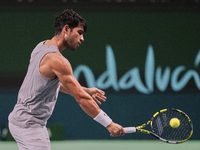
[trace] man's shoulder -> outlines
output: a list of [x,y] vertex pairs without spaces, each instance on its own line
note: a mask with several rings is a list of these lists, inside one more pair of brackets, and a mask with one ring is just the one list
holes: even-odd
[[44,61],[46,61],[52,65],[55,66],[59,67],[59,66],[64,64],[65,65],[70,64],[70,63],[61,53],[57,52],[49,52],[51,53],[47,53],[44,57],[44,59],[43,57]]
[[61,59],[66,59],[61,53],[57,52],[51,52],[47,53],[44,57],[49,60],[54,61],[63,60]]

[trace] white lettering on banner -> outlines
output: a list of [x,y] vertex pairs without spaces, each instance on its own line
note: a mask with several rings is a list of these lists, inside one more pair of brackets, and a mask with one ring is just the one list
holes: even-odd
[[[117,75],[117,69],[115,57],[111,46],[107,44],[106,49],[106,64],[107,70],[100,75],[96,80],[92,71],[88,66],[84,65],[79,65],[74,71],[74,75],[78,81],[81,72],[84,74],[88,87],[97,87],[101,89],[107,89],[112,87],[116,91],[123,90],[127,90],[133,88],[133,87],[142,93],[147,94],[153,93],[155,87],[156,86],[160,91],[164,92],[169,84],[170,84],[173,91],[181,91],[193,77],[195,83],[198,90],[200,90],[200,76],[196,70],[191,69],[187,69],[186,66],[178,66],[173,70],[168,66],[163,70],[160,65],[155,69],[155,62],[154,51],[152,45],[148,46],[144,72],[144,79],[145,85],[141,79],[140,71],[138,67],[133,68],[128,71],[118,80]],[[197,68],[200,63],[200,49],[196,56],[194,63],[194,67]],[[180,78],[180,74],[185,74],[183,75]],[[154,82],[156,84],[155,86],[154,87]]]

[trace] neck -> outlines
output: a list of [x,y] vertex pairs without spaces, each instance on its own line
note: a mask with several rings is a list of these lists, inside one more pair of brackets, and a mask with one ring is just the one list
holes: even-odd
[[65,49],[67,48],[65,47],[64,46],[62,40],[59,36],[60,35],[55,35],[51,40],[47,40],[44,44],[45,45],[52,46],[56,46],[59,50],[61,52]]

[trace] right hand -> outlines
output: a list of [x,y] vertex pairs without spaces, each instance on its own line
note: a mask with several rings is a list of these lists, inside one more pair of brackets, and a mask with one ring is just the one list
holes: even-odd
[[111,122],[111,124],[110,125],[106,127],[112,137],[115,137],[124,135],[126,132],[121,125],[117,124],[118,123]]

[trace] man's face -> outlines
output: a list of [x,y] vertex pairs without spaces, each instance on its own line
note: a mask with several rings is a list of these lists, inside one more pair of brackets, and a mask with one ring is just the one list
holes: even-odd
[[66,47],[67,48],[72,49],[70,50],[75,50],[76,48],[80,46],[81,42],[85,41],[84,40],[83,36],[84,30],[83,26],[81,25],[79,25],[79,26],[72,29],[72,30],[70,29],[68,37],[64,42],[64,44]]

